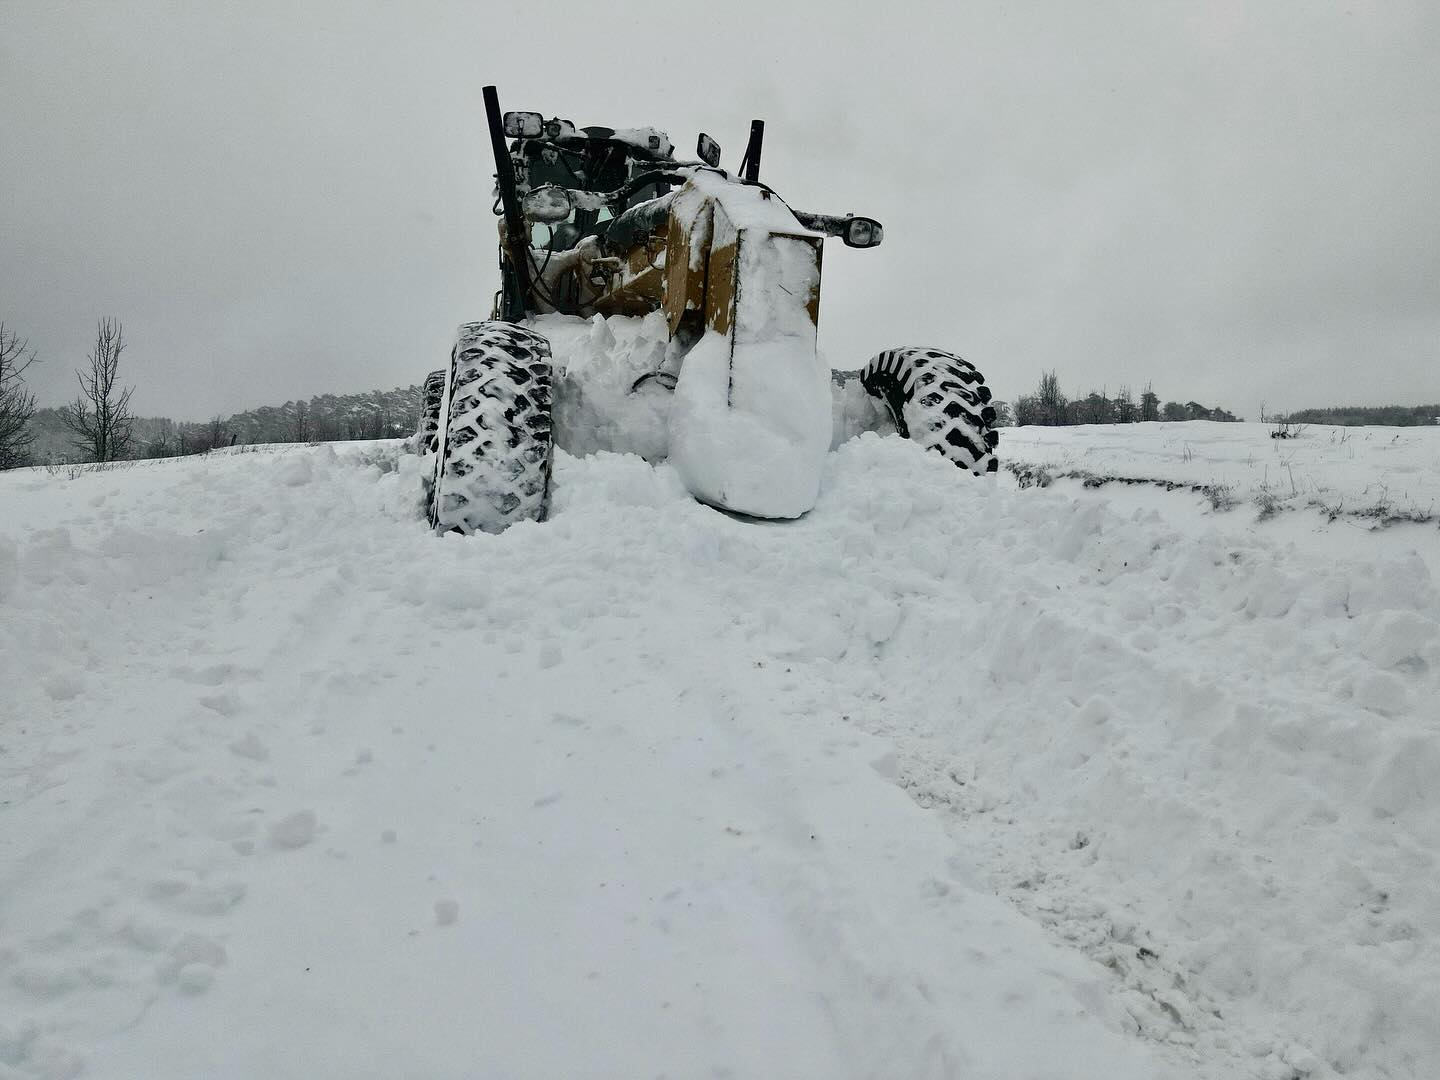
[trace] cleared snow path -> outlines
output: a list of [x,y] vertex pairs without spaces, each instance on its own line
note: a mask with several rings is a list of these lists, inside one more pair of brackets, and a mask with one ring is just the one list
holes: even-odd
[[434,539],[413,516],[416,461],[376,447],[219,456],[60,480],[37,473],[0,475],[0,1077],[612,1076],[1427,1077],[1440,1067],[1437,883],[1440,605],[1421,557],[1392,553],[1336,563],[1252,536],[1178,532],[1152,513],[1116,514],[1099,501],[979,484],[905,441],[868,436],[832,454],[818,508],[795,524],[746,524],[693,503],[669,469],[614,455],[560,460],[555,518],[492,537]]

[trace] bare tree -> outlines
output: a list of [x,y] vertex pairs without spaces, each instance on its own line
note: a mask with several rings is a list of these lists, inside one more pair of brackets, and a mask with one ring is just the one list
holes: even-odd
[[22,378],[24,373],[36,360],[35,351],[0,321],[0,469],[6,469],[29,463],[29,447],[34,436],[29,427],[35,408],[34,395],[25,390]]
[[1111,423],[1113,419],[1112,403],[1103,387],[1100,391],[1092,390],[1082,398],[1077,394],[1075,401],[1079,422],[1093,424]]
[[308,442],[311,434],[311,424],[310,419],[311,411],[306,400],[295,400],[293,427],[293,442]]
[[144,459],[176,457],[180,455],[182,438],[180,433],[171,422],[167,422],[159,431],[140,445],[137,456]]
[[121,322],[107,317],[98,322],[95,345],[87,358],[88,369],[76,371],[81,390],[72,404],[61,409],[60,418],[73,435],[76,448],[98,463],[117,460],[126,454],[130,446],[133,420],[129,405],[133,387],[120,388],[117,369],[125,344]]
[[1153,391],[1152,384],[1148,381],[1140,399],[1140,421],[1158,421],[1160,417],[1160,403],[1158,397]]
[[336,441],[344,437],[342,421],[339,411],[339,403],[335,395],[325,394],[310,399],[310,430],[309,441]]
[[1059,426],[1066,423],[1067,398],[1059,387],[1057,374],[1053,371],[1041,375],[1035,398],[1039,414],[1038,423],[1049,426]]
[[1127,384],[1121,384],[1116,397],[1113,401],[1115,421],[1122,424],[1134,423],[1137,419],[1137,409],[1130,388]]
[[212,450],[230,444],[232,436],[226,429],[224,419],[217,414],[206,424],[204,431],[205,450]]

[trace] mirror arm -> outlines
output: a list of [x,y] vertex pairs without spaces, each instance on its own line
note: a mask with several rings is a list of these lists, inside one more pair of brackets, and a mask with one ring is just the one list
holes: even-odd
[[819,214],[796,210],[791,211],[804,228],[833,237],[839,237],[844,235],[850,218]]
[[[883,229],[879,222],[872,219],[851,214],[840,216],[811,213],[792,209],[793,214],[803,227],[827,236],[841,238],[847,246],[864,248],[879,246],[883,234]],[[854,244],[849,237],[852,226],[863,222],[871,226],[870,243]]]

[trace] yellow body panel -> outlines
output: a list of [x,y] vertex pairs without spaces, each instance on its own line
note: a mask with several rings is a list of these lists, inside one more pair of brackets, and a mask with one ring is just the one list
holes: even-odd
[[[568,295],[566,281],[573,275],[572,291],[580,298],[575,314],[640,316],[663,309],[672,339],[685,327],[728,335],[734,330],[738,295],[747,285],[742,276],[741,247],[776,235],[804,241],[814,253],[816,285],[811,295],[802,299],[812,324],[818,324],[821,238],[800,228],[769,228],[752,224],[736,226],[724,207],[732,191],[751,200],[762,197],[750,188],[709,185],[719,196],[686,183],[677,193],[669,213],[651,233],[637,236],[631,247],[615,256],[602,256],[600,243],[591,237],[568,251],[547,253],[532,250],[532,266],[551,296]],[[704,200],[696,208],[696,195]]]

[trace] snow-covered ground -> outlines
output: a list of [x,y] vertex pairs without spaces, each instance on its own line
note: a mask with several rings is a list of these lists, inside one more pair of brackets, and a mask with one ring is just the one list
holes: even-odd
[[1091,481],[1143,480],[1205,488],[1214,493],[1218,505],[1270,512],[1307,507],[1331,517],[1350,517],[1381,524],[1398,520],[1431,521],[1440,519],[1440,427],[1340,427],[1300,425],[1294,438],[1271,439],[1275,424],[1187,422],[1065,427],[1024,426],[1003,431],[1006,462]]
[[[818,507],[795,523],[744,523],[688,499],[672,468],[621,455],[559,456],[554,519],[492,536],[434,538],[415,515],[418,461],[378,444],[201,457],[114,471],[0,474],[0,1077],[974,1077],[1429,1078],[1440,1074],[1440,529],[1410,524],[1372,533],[1341,517],[1215,513],[1200,495],[1139,487],[979,482],[901,439],[862,435],[829,457]],[[1176,439],[1173,466],[1237,479],[1253,470],[1208,426],[1066,431],[1055,452],[1141,461]],[[1427,450],[1380,459],[1418,465],[1411,491],[1436,483],[1433,433]],[[1027,459],[1050,432],[1006,431],[1002,454]],[[1338,490],[1354,483],[1312,457],[1307,474]]]

